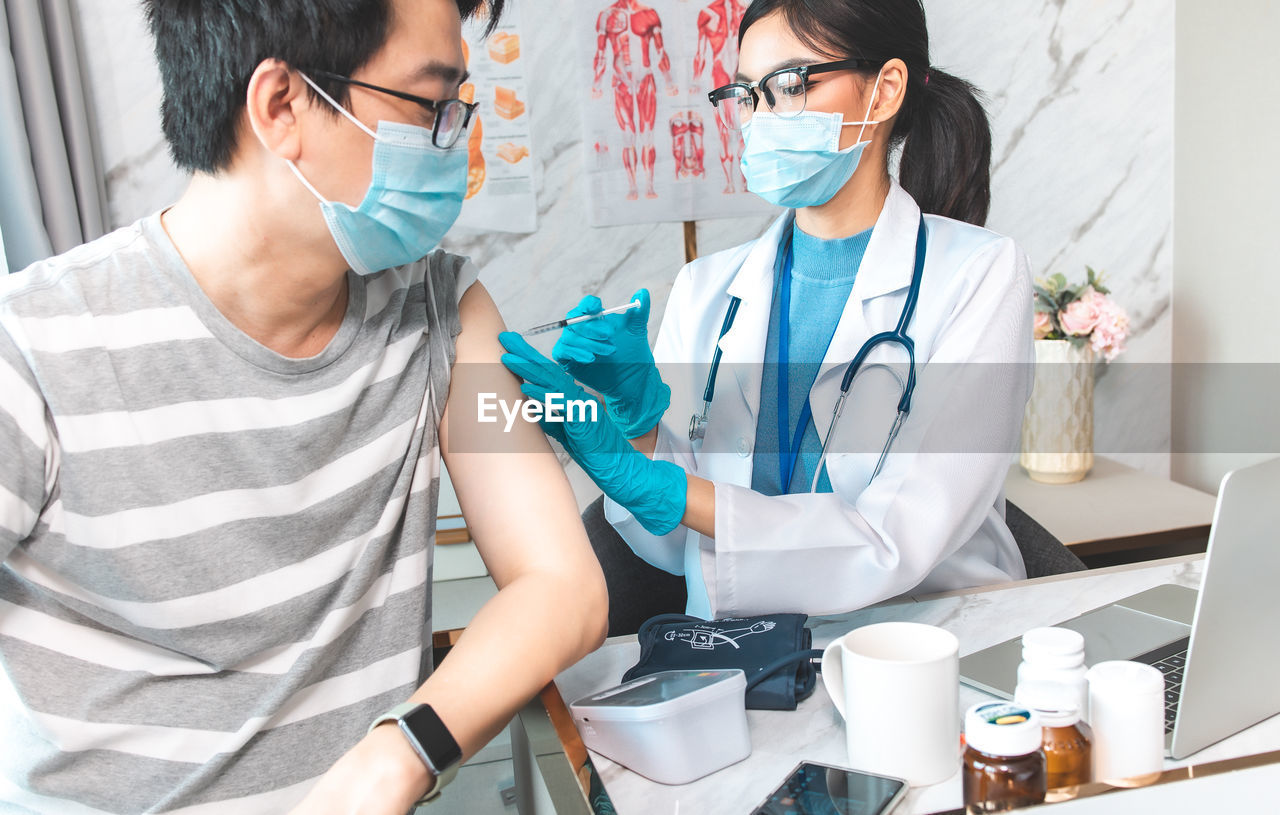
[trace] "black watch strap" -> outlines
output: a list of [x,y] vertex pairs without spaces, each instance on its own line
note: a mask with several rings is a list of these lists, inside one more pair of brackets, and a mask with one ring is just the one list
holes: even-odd
[[427,704],[406,703],[392,709],[375,720],[369,730],[385,722],[394,721],[419,757],[436,778],[433,785],[418,803],[425,803],[439,796],[442,790],[455,776],[462,759],[462,750],[435,711]]

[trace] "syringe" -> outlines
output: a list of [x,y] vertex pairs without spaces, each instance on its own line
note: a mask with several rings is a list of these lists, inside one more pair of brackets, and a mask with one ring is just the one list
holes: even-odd
[[520,333],[524,336],[531,336],[556,330],[568,326],[597,319],[607,315],[622,313],[641,306],[639,299],[623,305],[604,310],[596,313],[563,319],[535,326]]

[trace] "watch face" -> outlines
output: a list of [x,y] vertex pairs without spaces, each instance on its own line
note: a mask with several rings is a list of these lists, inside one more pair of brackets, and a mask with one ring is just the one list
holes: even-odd
[[420,705],[401,718],[403,725],[410,731],[430,760],[431,767],[435,772],[440,773],[461,761],[462,751],[444,724],[432,708],[427,705]]

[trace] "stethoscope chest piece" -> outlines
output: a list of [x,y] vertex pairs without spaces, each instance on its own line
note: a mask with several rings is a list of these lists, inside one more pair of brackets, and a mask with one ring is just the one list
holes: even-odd
[[691,442],[695,442],[701,440],[705,437],[710,403],[705,401],[701,412],[693,414],[690,419],[688,435]]
[[706,428],[709,418],[709,410],[714,397],[715,384],[722,353],[720,342],[732,327],[742,298],[731,296],[728,308],[718,336],[703,395],[703,403],[701,412],[692,415],[689,426],[689,438],[691,442],[702,440],[705,436]]

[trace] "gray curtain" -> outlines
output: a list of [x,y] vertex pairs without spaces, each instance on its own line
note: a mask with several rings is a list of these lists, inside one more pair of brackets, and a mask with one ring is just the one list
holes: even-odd
[[0,0],[0,184],[0,228],[9,270],[14,272],[37,260],[59,253],[105,234],[107,224],[104,181],[95,138],[96,130],[85,88],[73,0]]

